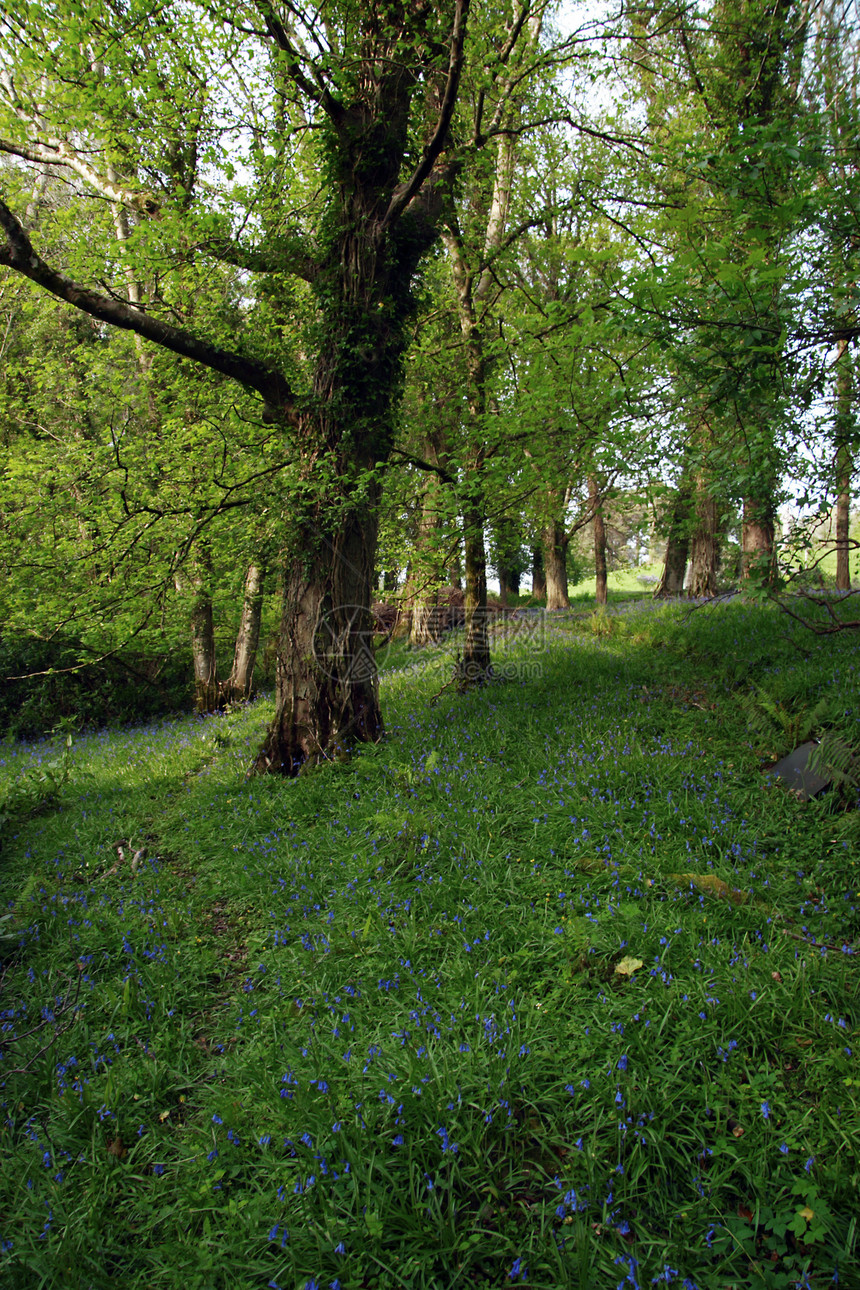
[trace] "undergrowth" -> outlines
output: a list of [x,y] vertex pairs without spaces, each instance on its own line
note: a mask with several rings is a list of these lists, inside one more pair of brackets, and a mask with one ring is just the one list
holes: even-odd
[[[502,1287],[792,1287],[857,1286],[858,999],[856,946],[860,937],[857,800],[850,774],[822,798],[803,804],[761,772],[800,734],[855,744],[860,687],[853,641],[809,638],[772,610],[732,604],[691,612],[670,608],[614,616],[552,615],[495,635],[500,682],[462,696],[441,689],[457,642],[388,656],[382,691],[389,732],[381,745],[292,781],[243,777],[270,709],[264,701],[240,712],[78,737],[61,808],[14,821],[2,861],[0,1280],[7,1287]],[[20,784],[58,756],[51,742],[0,748],[2,784]]]

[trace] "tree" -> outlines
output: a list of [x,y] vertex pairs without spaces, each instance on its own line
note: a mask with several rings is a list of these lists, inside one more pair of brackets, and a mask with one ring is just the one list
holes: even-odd
[[[102,209],[106,203],[129,224],[124,244],[71,245],[67,257],[81,278],[42,257],[18,216],[0,201],[0,262],[105,324],[124,329],[236,383],[257,398],[295,456],[297,485],[290,499],[277,679],[277,713],[256,767],[293,773],[307,762],[335,755],[357,740],[376,740],[382,728],[375,667],[368,646],[381,464],[390,456],[417,266],[439,236],[441,213],[462,158],[445,153],[464,62],[469,0],[452,0],[443,8],[398,0],[312,10],[251,0],[237,9],[216,4],[47,5],[37,1],[3,18],[0,36],[8,67],[2,94],[2,149],[27,165],[68,176]],[[224,334],[223,320],[205,305],[206,266],[219,261],[240,266],[256,284],[238,334]],[[246,120],[244,156],[229,155],[226,139]],[[129,297],[129,278],[149,284],[143,300]],[[232,94],[246,95],[234,122],[229,105]],[[300,174],[299,191],[290,191],[289,171]],[[315,189],[311,166],[318,167],[324,183]]]

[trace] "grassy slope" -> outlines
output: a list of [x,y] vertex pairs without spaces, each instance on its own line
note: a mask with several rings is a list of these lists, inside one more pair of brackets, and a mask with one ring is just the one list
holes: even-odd
[[[479,694],[441,694],[449,655],[391,653],[383,689],[390,734],[381,747],[292,783],[241,777],[267,709],[80,738],[66,808],[31,820],[8,841],[0,866],[0,891],[22,946],[8,961],[0,996],[5,1039],[47,1024],[6,1048],[0,1068],[0,1280],[4,1286],[134,1287],[607,1286],[793,1286],[856,1285],[858,1087],[857,1046],[858,828],[832,797],[801,805],[760,775],[762,760],[786,750],[815,702],[849,735],[860,710],[855,642],[804,637],[777,615],[735,604],[682,617],[677,609],[614,619],[564,617],[497,647],[510,679]],[[47,754],[45,746],[5,748],[6,779]],[[146,842],[147,855],[132,873],[130,850]]]

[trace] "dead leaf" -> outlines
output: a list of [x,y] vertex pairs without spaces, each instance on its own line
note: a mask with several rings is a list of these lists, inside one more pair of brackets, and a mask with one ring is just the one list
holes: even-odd
[[747,1221],[751,1222],[754,1216],[752,1211],[746,1206],[742,1204],[739,1204],[737,1212],[739,1217]]
[[631,976],[640,968],[644,965],[643,960],[629,956],[625,956],[615,967],[615,973],[624,976]]
[[107,1147],[107,1152],[120,1160],[127,1156],[127,1151],[120,1136],[118,1134],[116,1138],[108,1142]]
[[799,1215],[805,1219],[807,1223],[811,1222],[814,1217],[814,1212],[808,1205],[799,1210]]
[[779,971],[773,971],[771,974],[773,980],[781,984],[783,979]]
[[744,1128],[734,1118],[730,1117],[727,1120],[727,1126],[735,1138],[739,1138],[743,1136],[745,1132]]

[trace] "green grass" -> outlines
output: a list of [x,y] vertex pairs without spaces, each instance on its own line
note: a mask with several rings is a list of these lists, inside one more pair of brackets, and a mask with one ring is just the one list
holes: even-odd
[[[394,647],[384,659],[385,742],[292,782],[243,776],[270,709],[265,702],[231,715],[80,736],[58,804],[6,826],[2,859],[0,1282],[5,1287],[401,1287],[830,1286],[858,1286],[856,1268],[860,874],[854,788],[802,805],[761,774],[809,718],[855,739],[860,693],[855,641],[807,636],[775,611],[734,603],[688,613],[676,607],[617,617],[560,615],[526,628],[497,627],[501,682],[463,697],[445,689],[456,640],[427,652]],[[0,784],[33,783],[60,745],[3,745]]]

